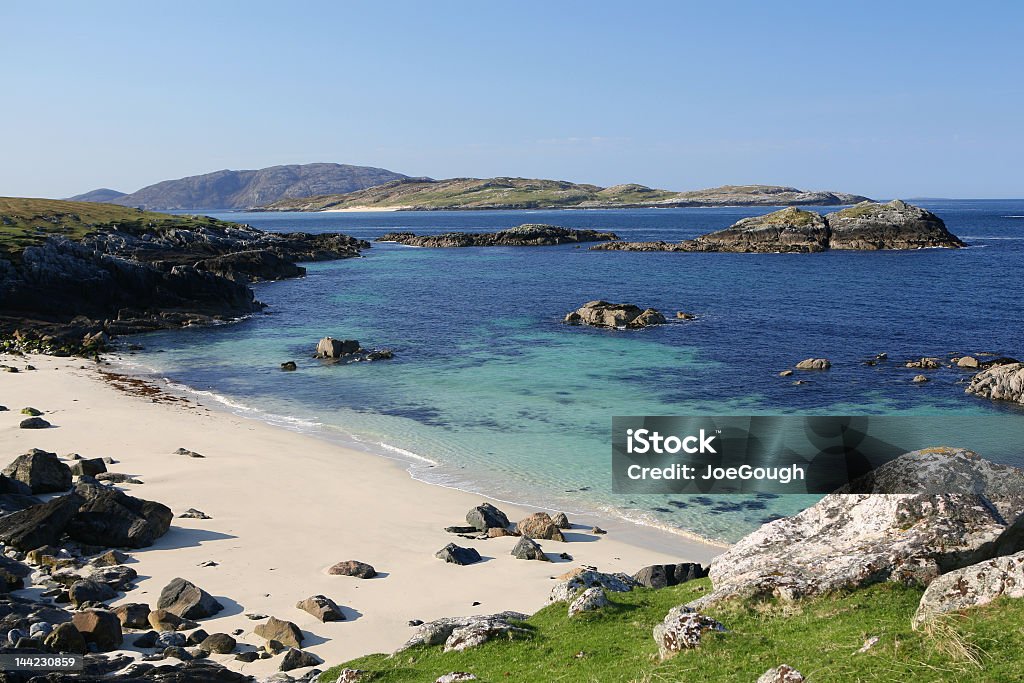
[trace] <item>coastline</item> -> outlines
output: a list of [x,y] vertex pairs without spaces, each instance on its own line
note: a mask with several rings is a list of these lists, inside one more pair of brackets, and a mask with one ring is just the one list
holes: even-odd
[[[251,631],[259,623],[243,616],[256,611],[294,622],[308,635],[304,648],[332,665],[371,652],[391,652],[411,635],[408,620],[515,610],[532,613],[544,605],[555,576],[583,564],[632,573],[648,564],[688,561],[707,563],[722,547],[622,521],[573,517],[567,543],[543,542],[544,550],[556,560],[550,563],[517,560],[509,555],[514,537],[470,541],[445,532],[444,526],[463,524],[464,513],[486,497],[421,481],[411,477],[403,462],[245,417],[183,397],[117,389],[90,362],[34,355],[27,360],[39,370],[0,375],[2,401],[12,410],[0,414],[0,442],[9,460],[33,447],[90,457],[111,457],[120,462],[109,469],[131,474],[145,483],[120,486],[131,495],[168,504],[176,514],[170,531],[152,547],[131,553],[140,576],[137,589],[111,603],[154,602],[161,588],[177,575],[193,581],[218,598],[227,609],[201,624],[209,632],[244,630],[238,640],[255,645],[263,644]],[[295,607],[295,603],[317,593],[327,595],[343,607],[348,620],[323,624]],[[449,542],[477,548],[486,561],[465,567],[443,563],[432,555]],[[382,576],[368,580],[326,575],[326,567],[352,558],[372,564]],[[54,428],[38,431],[18,430],[19,408],[30,405],[44,411]],[[227,655],[213,655],[216,660],[247,673],[266,676],[277,668],[276,658],[242,665]],[[514,522],[536,511],[531,508],[494,501]],[[187,508],[197,508],[212,517],[208,520],[178,518]],[[202,459],[173,454],[180,447],[203,453]],[[588,532],[595,523],[607,528],[608,536],[597,536]],[[557,560],[560,552],[571,553],[573,562]]]

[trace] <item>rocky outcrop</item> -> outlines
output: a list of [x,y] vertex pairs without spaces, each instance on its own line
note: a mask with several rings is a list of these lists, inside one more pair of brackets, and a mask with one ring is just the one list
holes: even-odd
[[525,224],[517,227],[490,233],[475,233],[453,232],[436,235],[417,236],[410,232],[402,232],[388,233],[378,239],[377,242],[393,242],[411,246],[435,248],[478,247],[495,246],[550,246],[562,244],[609,241],[619,239],[614,233],[589,230],[579,230],[541,224]]
[[55,498],[49,501],[0,517],[0,541],[17,549],[26,552],[42,546],[57,544],[69,523],[76,514],[84,500],[80,495],[74,494]]
[[574,598],[583,591],[590,588],[599,587],[611,592],[629,592],[639,585],[632,577],[622,573],[609,574],[590,569],[582,569],[575,572],[553,587],[549,596],[549,602],[568,601]]
[[593,246],[592,250],[771,253],[786,252],[809,253],[830,250],[899,250],[929,248],[958,248],[967,246],[948,230],[941,219],[928,211],[898,200],[886,204],[864,201],[851,207],[824,216],[792,206],[766,215],[742,219],[728,228],[676,243],[662,242],[615,242]]
[[974,376],[965,391],[966,393],[993,400],[1009,401],[1024,404],[1024,363],[1010,363],[1012,364],[994,365],[983,370]]
[[913,619],[913,626],[918,627],[940,615],[985,605],[1000,597],[1015,598],[1024,598],[1024,551],[1011,555],[998,557],[944,574],[930,584],[923,595]]
[[483,503],[468,511],[465,518],[467,523],[478,531],[484,532],[492,528],[507,528],[510,524],[508,517],[499,509],[489,503]]
[[514,624],[526,620],[528,615],[516,612],[508,611],[495,614],[445,618],[425,623],[417,627],[415,634],[397,651],[401,652],[415,646],[435,646],[444,643],[444,651],[460,651],[481,644],[498,635],[509,635],[518,632],[525,633],[525,629]]
[[820,358],[810,358],[798,362],[794,367],[801,370],[827,370],[831,368],[831,363],[828,359]]
[[390,349],[376,349],[370,350],[362,348],[358,340],[341,340],[326,336],[319,341],[313,357],[336,362],[353,362],[391,359],[394,354]]
[[612,303],[602,300],[594,300],[586,303],[575,311],[568,313],[563,320],[568,324],[580,324],[598,327],[635,329],[667,323],[663,314],[652,308],[644,309],[632,304],[620,304]]
[[969,565],[991,555],[993,545],[1024,512],[1024,470],[990,463],[971,451],[951,448],[932,448],[905,454],[794,516],[770,522],[743,539],[710,563],[713,592],[689,604],[697,609],[728,598],[773,597],[789,600],[888,581],[926,585],[943,573]]
[[680,606],[671,609],[662,622],[654,626],[653,637],[659,648],[660,658],[666,659],[682,650],[693,649],[699,646],[705,633],[709,631],[724,631],[725,627],[713,618],[701,614],[685,606]]
[[3,475],[27,485],[33,494],[65,492],[71,488],[72,478],[72,471],[67,464],[60,461],[55,453],[48,452],[38,449],[33,449],[27,453],[17,457],[14,461],[3,470]]

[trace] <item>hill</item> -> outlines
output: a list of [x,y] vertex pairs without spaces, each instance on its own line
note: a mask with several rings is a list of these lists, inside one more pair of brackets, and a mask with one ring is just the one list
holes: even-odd
[[396,210],[594,208],[682,207],[741,205],[758,206],[793,205],[838,205],[858,203],[866,198],[856,195],[832,192],[809,192],[789,187],[760,185],[732,186],[685,192],[656,189],[637,184],[623,184],[607,187],[556,180],[499,177],[490,179],[460,178],[437,180],[426,178],[407,178],[351,193],[279,200],[263,206],[262,210],[283,211],[315,211],[365,208]]
[[253,170],[225,170],[156,183],[131,193],[113,197],[99,193],[112,191],[98,190],[73,198],[83,201],[106,201],[124,206],[142,208],[148,210],[242,210],[285,199],[337,193],[348,193],[407,177],[401,174],[380,168],[329,163],[316,163],[301,165],[285,165]]
[[67,201],[95,202],[100,203],[106,203],[114,201],[122,197],[126,196],[126,193],[107,188],[101,188],[68,198]]

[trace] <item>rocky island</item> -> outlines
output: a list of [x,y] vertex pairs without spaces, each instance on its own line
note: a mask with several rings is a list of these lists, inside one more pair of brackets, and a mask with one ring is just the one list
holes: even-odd
[[830,250],[889,250],[935,248],[959,248],[967,246],[948,230],[941,218],[926,210],[897,200],[884,204],[867,201],[827,215],[791,207],[764,215],[741,219],[728,228],[676,243],[664,242],[617,242],[593,246],[592,250],[644,251],[769,253],[786,252],[809,253]]
[[542,224],[524,224],[519,226],[491,233],[476,233],[450,232],[437,235],[426,235],[418,236],[410,232],[396,232],[388,233],[377,239],[378,242],[392,242],[411,246],[437,248],[473,247],[486,246],[548,246],[571,243],[598,242],[619,239],[614,233],[589,230],[580,230]]

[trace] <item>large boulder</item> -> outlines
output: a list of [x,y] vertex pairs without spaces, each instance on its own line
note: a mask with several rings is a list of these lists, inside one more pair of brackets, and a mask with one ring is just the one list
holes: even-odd
[[107,584],[89,579],[85,579],[75,582],[69,589],[69,596],[71,603],[77,606],[86,603],[102,603],[117,597],[117,592]]
[[651,565],[643,568],[633,575],[633,579],[640,585],[651,588],[659,589],[680,584],[692,580],[707,577],[708,571],[698,563],[686,562],[677,564],[657,565]]
[[0,517],[0,541],[26,552],[42,546],[56,545],[84,500],[80,495],[72,494],[58,497],[46,502]]
[[613,303],[602,300],[594,300],[586,303],[581,307],[565,316],[564,322],[571,324],[581,324],[599,327],[614,328],[640,328],[652,325],[664,324],[666,320],[663,314],[653,308],[643,309],[633,304]]
[[196,620],[212,616],[223,610],[223,606],[211,595],[190,581],[179,577],[174,579],[163,588],[158,599],[157,608],[163,609],[184,619]]
[[56,454],[37,449],[33,449],[17,458],[2,471],[4,475],[29,486],[33,494],[65,492],[71,488],[72,480],[72,471],[67,465],[59,460]]
[[914,249],[935,247],[956,248],[967,246],[958,238],[950,233],[941,219],[927,210],[908,204],[900,200],[895,200],[888,203],[862,202],[853,206],[825,216],[830,234],[829,245],[831,249],[853,250]]
[[108,651],[116,649],[123,643],[123,635],[120,622],[116,615],[111,611],[96,609],[88,609],[74,614],[71,622],[81,634],[87,643],[95,644],[99,651]]
[[528,536],[524,535],[519,540],[511,551],[511,555],[518,559],[531,560],[550,561],[541,548],[541,546]]
[[84,637],[72,621],[56,625],[51,632],[44,638],[44,645],[52,652],[68,654],[86,654],[88,646]]
[[890,462],[798,514],[766,524],[711,561],[709,574],[713,583],[713,592],[689,604],[696,609],[732,597],[774,596],[786,600],[889,581],[926,585],[939,575],[989,557],[997,540],[1024,513],[1024,470],[988,462],[969,450],[950,448],[932,448],[908,453]]
[[312,615],[322,622],[340,621],[345,620],[345,616],[337,604],[329,598],[323,595],[315,595],[297,603],[296,607]]
[[456,565],[467,565],[479,562],[483,559],[478,551],[474,548],[458,546],[454,543],[450,543],[434,554],[437,558]]
[[124,627],[136,629],[146,629],[150,627],[149,618],[150,610],[148,605],[143,603],[128,603],[114,608],[114,612]]
[[74,490],[86,500],[67,526],[67,533],[74,539],[91,545],[139,548],[150,546],[169,529],[173,514],[168,507],[160,503],[132,497],[117,490],[94,484],[80,484]]
[[699,646],[704,634],[709,631],[725,631],[724,626],[713,618],[699,613],[685,606],[680,606],[671,609],[664,619],[654,627],[653,636],[659,648],[659,654],[663,660],[682,650],[695,648]]
[[558,526],[546,512],[539,512],[533,514],[517,523],[517,529],[520,534],[536,539],[549,540],[564,542],[565,538]]
[[507,516],[499,509],[488,503],[483,503],[469,510],[466,515],[466,520],[469,525],[482,532],[486,531],[491,528],[507,528],[510,523]]
[[573,600],[578,594],[590,588],[601,587],[606,591],[615,592],[628,592],[639,585],[634,579],[623,573],[605,573],[590,569],[582,569],[573,572],[552,588],[549,597],[549,602],[566,601]]
[[400,652],[415,646],[433,646],[445,643],[444,651],[460,651],[481,644],[498,635],[510,635],[514,633],[526,633],[525,629],[516,625],[515,622],[525,621],[529,615],[516,612],[507,611],[496,614],[443,618],[420,625],[411,639],[406,642],[398,651]]
[[340,340],[329,337],[325,337],[319,341],[315,354],[316,358],[337,359],[350,354],[358,353],[361,349],[359,342],[355,340]]
[[30,575],[32,570],[27,565],[6,556],[0,554],[0,593],[4,593],[23,588],[25,583],[24,579]]
[[998,557],[944,574],[930,584],[923,595],[913,619],[913,624],[916,628],[940,615],[985,605],[1000,597],[1015,598],[1024,598],[1024,551],[1011,555]]
[[1017,363],[995,365],[983,370],[974,376],[964,392],[993,400],[1009,401],[1024,404],[1024,363]]
[[289,671],[294,669],[315,666],[323,663],[323,660],[311,653],[295,648],[291,648],[285,654],[279,667],[279,671]]
[[794,367],[803,370],[827,370],[831,368],[831,363],[828,359],[822,358],[810,358],[798,362]]
[[278,619],[275,617],[270,617],[267,621],[256,626],[254,630],[254,634],[269,641],[277,641],[285,646],[296,648],[300,648],[304,639],[302,632],[294,623]]
[[223,633],[215,633],[206,637],[201,641],[200,648],[207,652],[217,654],[228,654],[234,651],[237,645],[237,641],[230,635]]

